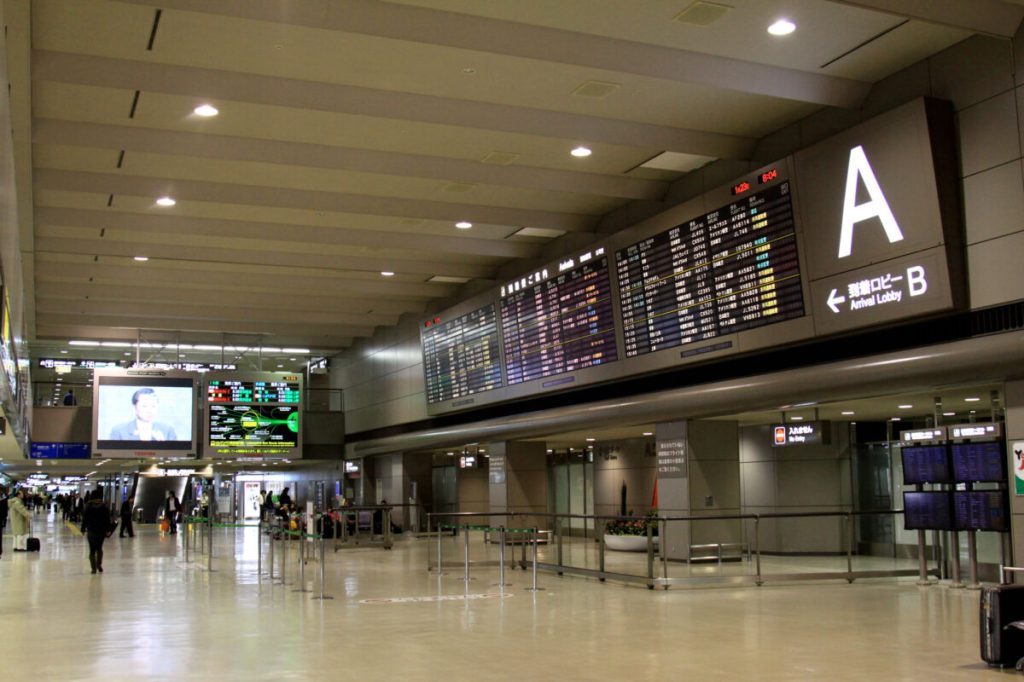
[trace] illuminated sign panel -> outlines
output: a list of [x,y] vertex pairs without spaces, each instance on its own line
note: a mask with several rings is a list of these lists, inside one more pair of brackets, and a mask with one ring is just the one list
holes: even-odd
[[783,447],[797,445],[828,445],[831,441],[831,421],[814,421],[812,422],[797,422],[788,424],[772,426],[772,447]]
[[495,308],[492,304],[446,321],[439,317],[426,322],[421,330],[421,342],[427,399],[429,403],[436,403],[492,390],[503,385],[502,379],[498,333]]
[[213,373],[206,375],[206,454],[210,456],[233,457],[263,457],[268,456],[301,457],[302,415],[302,376],[283,373],[261,372],[241,374],[223,374]]

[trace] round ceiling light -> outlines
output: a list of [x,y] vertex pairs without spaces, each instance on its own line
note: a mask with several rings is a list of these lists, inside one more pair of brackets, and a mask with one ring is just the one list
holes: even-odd
[[455,224],[456,228],[461,229],[469,229],[473,227],[473,223],[466,221],[460,221]]
[[391,271],[381,271],[381,276],[388,277],[393,277],[395,273]]
[[219,114],[219,110],[215,107],[209,104],[203,104],[196,107],[193,111],[196,115],[203,117],[213,117]]
[[156,204],[163,207],[173,207],[176,203],[175,199],[169,196],[164,196],[156,199]]
[[579,146],[571,150],[571,155],[578,158],[583,158],[588,157],[592,154],[592,150],[584,146]]
[[796,29],[795,23],[786,19],[779,19],[768,27],[768,32],[774,36],[784,36],[793,33]]

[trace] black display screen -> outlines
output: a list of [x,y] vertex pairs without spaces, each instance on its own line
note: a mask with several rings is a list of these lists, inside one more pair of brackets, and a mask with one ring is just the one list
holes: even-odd
[[980,442],[978,443],[958,443],[951,446],[954,481],[959,482],[1001,482],[1007,480],[1006,459],[1002,442]]
[[951,493],[942,491],[928,491],[924,492],[904,492],[904,526],[906,530],[953,530],[954,526],[952,510],[952,498]]
[[507,384],[511,385],[612,362],[618,360],[607,257],[601,256],[538,283],[526,286],[503,297],[501,301],[501,323]]
[[995,490],[993,491],[957,491],[953,493],[955,526],[957,530],[1009,531],[1009,518],[1007,494],[1005,490]]
[[429,403],[440,402],[502,387],[500,356],[495,309],[493,305],[489,305],[446,322],[431,323],[421,334],[427,399]]
[[796,236],[789,182],[783,182],[616,252],[626,358],[636,356],[802,316],[804,309]]
[[945,445],[933,445],[912,447],[906,446],[902,448],[903,481],[905,485],[934,483],[952,483],[949,453]]

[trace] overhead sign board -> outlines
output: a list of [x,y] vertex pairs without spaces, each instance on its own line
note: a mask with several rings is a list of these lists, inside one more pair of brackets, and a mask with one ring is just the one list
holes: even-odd
[[89,443],[75,443],[33,442],[30,445],[30,459],[89,459],[91,456],[91,448]]
[[781,447],[797,445],[828,445],[831,441],[831,421],[813,421],[775,425],[771,426],[773,447]]
[[981,438],[990,439],[1002,437],[1002,425],[999,423],[976,423],[972,424],[964,424],[948,426],[949,438],[954,440],[959,439],[970,439]]
[[900,431],[900,440],[904,443],[921,443],[943,441],[947,439],[947,431],[946,427],[933,428],[914,430]]

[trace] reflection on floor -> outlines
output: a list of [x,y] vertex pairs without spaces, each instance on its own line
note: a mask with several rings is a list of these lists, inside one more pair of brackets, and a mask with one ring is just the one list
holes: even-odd
[[[215,530],[212,574],[203,562],[183,563],[182,537],[161,537],[153,526],[141,527],[135,539],[108,539],[104,575],[89,575],[85,541],[58,523],[37,518],[34,531],[44,546],[39,554],[12,554],[9,535],[0,565],[0,630],[5,672],[46,680],[193,679],[256,680],[319,679],[486,680],[817,680],[985,680],[998,676],[979,661],[977,626],[978,592],[917,586],[913,579],[815,583],[666,591],[541,573],[541,592],[528,592],[529,572],[507,572],[503,599],[496,568],[474,569],[468,584],[455,569],[440,577],[426,571],[428,540],[399,540],[393,550],[359,549],[328,552],[325,566],[327,601],[315,601],[319,564],[308,563],[305,580],[314,593],[297,592],[296,542],[290,543],[288,585],[273,585],[257,576],[257,529]],[[446,552],[462,547],[460,539],[446,539]]]

